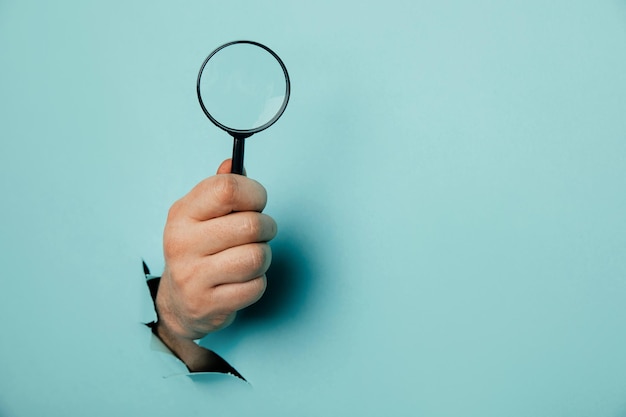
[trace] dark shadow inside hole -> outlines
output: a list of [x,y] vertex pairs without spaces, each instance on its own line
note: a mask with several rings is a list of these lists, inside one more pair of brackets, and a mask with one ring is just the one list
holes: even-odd
[[202,386],[203,385],[213,389],[217,384],[223,388],[224,384],[228,384],[230,388],[235,388],[249,390],[253,389],[251,385],[243,379],[235,378],[230,375],[222,373],[194,373],[187,376],[194,381],[194,384]]

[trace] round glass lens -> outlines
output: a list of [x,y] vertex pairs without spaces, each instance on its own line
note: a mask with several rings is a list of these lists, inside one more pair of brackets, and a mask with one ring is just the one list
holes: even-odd
[[200,77],[199,84],[199,92],[206,111],[217,121],[228,128],[236,130],[251,130],[259,128],[272,120],[280,112],[287,93],[287,82],[281,65],[273,55],[261,47],[247,43],[234,43],[217,51],[207,62]]

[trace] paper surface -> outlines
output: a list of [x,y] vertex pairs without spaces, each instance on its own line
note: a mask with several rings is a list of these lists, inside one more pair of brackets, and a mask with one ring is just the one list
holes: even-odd
[[[362,4],[347,1],[287,2],[40,2],[5,0],[0,5],[0,327],[0,414],[4,416],[334,416],[617,416],[626,414],[626,280],[626,162],[626,19],[626,3],[609,1],[584,2],[398,1]],[[151,333],[142,324],[142,301],[148,296],[140,279],[142,256],[158,275],[162,270],[162,232],[169,207],[231,154],[232,139],[208,122],[196,101],[195,82],[200,63],[215,46],[243,37],[260,41],[278,52],[290,71],[293,92],[286,113],[274,126],[246,141],[246,170],[268,190],[268,212],[278,223],[266,298],[240,314],[235,324],[201,341],[237,367],[251,385],[226,376],[162,378],[169,368],[150,347]]]

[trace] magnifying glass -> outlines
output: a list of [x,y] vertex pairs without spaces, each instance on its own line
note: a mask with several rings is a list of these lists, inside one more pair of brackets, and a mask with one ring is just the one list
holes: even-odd
[[266,129],[277,121],[286,108],[290,94],[290,81],[286,67],[278,55],[265,45],[247,40],[240,40],[224,44],[210,53],[201,66],[197,80],[197,93],[200,105],[207,117],[217,126],[231,135],[234,140],[231,173],[243,174],[244,143],[246,138]]

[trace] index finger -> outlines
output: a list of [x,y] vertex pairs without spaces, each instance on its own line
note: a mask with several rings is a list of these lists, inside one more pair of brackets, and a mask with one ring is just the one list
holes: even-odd
[[[218,168],[217,173],[218,174],[220,174],[231,173],[232,167],[232,159],[227,159],[222,162]],[[243,176],[247,176],[246,170],[244,166],[243,171]]]
[[265,207],[267,200],[267,194],[265,188],[256,181],[240,175],[232,174],[218,174],[204,180],[197,185],[186,195],[175,203],[171,210],[177,215],[182,215],[200,221],[208,220],[237,211],[252,211],[261,212]]

